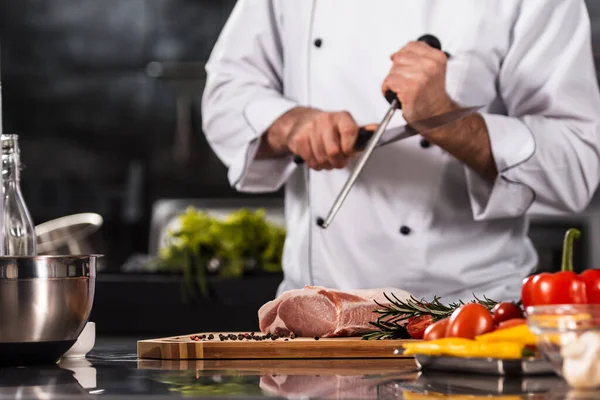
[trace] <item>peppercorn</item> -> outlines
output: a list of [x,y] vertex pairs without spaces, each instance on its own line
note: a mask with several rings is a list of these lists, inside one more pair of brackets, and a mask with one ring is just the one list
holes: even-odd
[[196,336],[194,339],[195,341],[199,341],[199,337]]
[[192,340],[194,340],[195,336],[193,335],[191,335],[190,338]]
[[287,338],[283,341],[289,341],[289,339]]
[[209,341],[210,340],[214,339],[214,335],[212,334],[211,333],[208,337]]
[[317,336],[315,336],[314,340],[319,340],[319,337]]
[[237,336],[239,340],[242,340],[244,337],[244,335],[242,334],[240,334]]
[[292,338],[290,339],[294,339],[298,336],[296,334],[292,332],[290,337]]
[[233,336],[232,338],[231,336],[231,340],[235,340],[233,341],[237,340],[237,336]]

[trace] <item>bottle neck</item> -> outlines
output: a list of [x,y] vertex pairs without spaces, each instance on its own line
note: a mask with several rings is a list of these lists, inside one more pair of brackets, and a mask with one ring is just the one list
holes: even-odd
[[6,135],[2,134],[0,137],[0,141],[2,145],[2,175],[3,183],[18,183],[20,180],[20,170],[21,166],[20,161],[20,153],[18,135],[10,134],[12,135]]
[[20,160],[18,154],[2,154],[2,179],[4,185],[12,183],[20,183]]

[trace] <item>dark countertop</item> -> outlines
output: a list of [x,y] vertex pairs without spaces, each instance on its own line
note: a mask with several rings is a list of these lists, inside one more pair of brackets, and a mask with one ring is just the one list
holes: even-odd
[[125,398],[135,397],[152,399],[213,397],[228,398],[282,398],[307,399],[311,398],[390,399],[416,399],[454,395],[469,396],[469,400],[497,395],[508,395],[510,399],[528,398],[537,393],[536,398],[553,399],[598,398],[591,394],[581,397],[569,392],[564,381],[552,375],[524,379],[446,374],[419,374],[412,359],[366,360],[240,360],[182,361],[136,360],[136,338],[100,338],[87,359],[77,360],[64,359],[57,365],[46,367],[33,367],[0,369],[0,399],[9,398],[14,399]]

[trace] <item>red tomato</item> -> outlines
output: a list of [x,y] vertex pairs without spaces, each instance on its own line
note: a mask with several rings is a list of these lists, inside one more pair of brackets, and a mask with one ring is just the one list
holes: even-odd
[[588,269],[583,272],[580,276],[584,280],[586,288],[587,300],[589,304],[600,304],[600,270],[596,269]]
[[501,302],[496,305],[492,310],[493,317],[495,324],[499,324],[502,322],[517,318],[523,318],[523,314],[520,308],[514,304],[510,302]]
[[426,315],[421,317],[411,318],[407,325],[407,330],[410,336],[415,339],[423,339],[424,333],[427,328],[432,324],[432,315]]
[[522,318],[514,318],[516,319],[512,319],[501,322],[497,327],[496,330],[500,330],[510,328],[517,326],[526,324],[526,319]]
[[535,274],[525,279],[523,282],[521,297],[522,303],[526,311],[527,307],[531,306],[533,302],[531,297],[532,291],[533,279],[535,278]]
[[445,338],[447,328],[450,318],[446,318],[436,322],[432,324],[426,329],[424,333],[423,340],[435,340]]
[[452,313],[446,332],[446,337],[454,337],[472,339],[479,335],[490,332],[494,330],[494,321],[489,309],[478,303],[470,303],[460,307]]

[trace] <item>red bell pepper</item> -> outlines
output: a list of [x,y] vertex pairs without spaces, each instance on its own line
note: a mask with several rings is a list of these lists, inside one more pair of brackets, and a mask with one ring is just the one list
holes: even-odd
[[579,304],[600,303],[600,271],[596,270],[589,270],[578,276],[573,270],[573,244],[576,239],[580,237],[581,233],[575,229],[569,229],[565,235],[562,259],[561,271],[557,273],[543,273],[531,276],[525,280],[522,289],[522,302],[524,307],[540,305]]
[[581,278],[585,281],[587,300],[588,304],[600,304],[600,270],[596,269],[589,269],[584,271],[581,275]]

